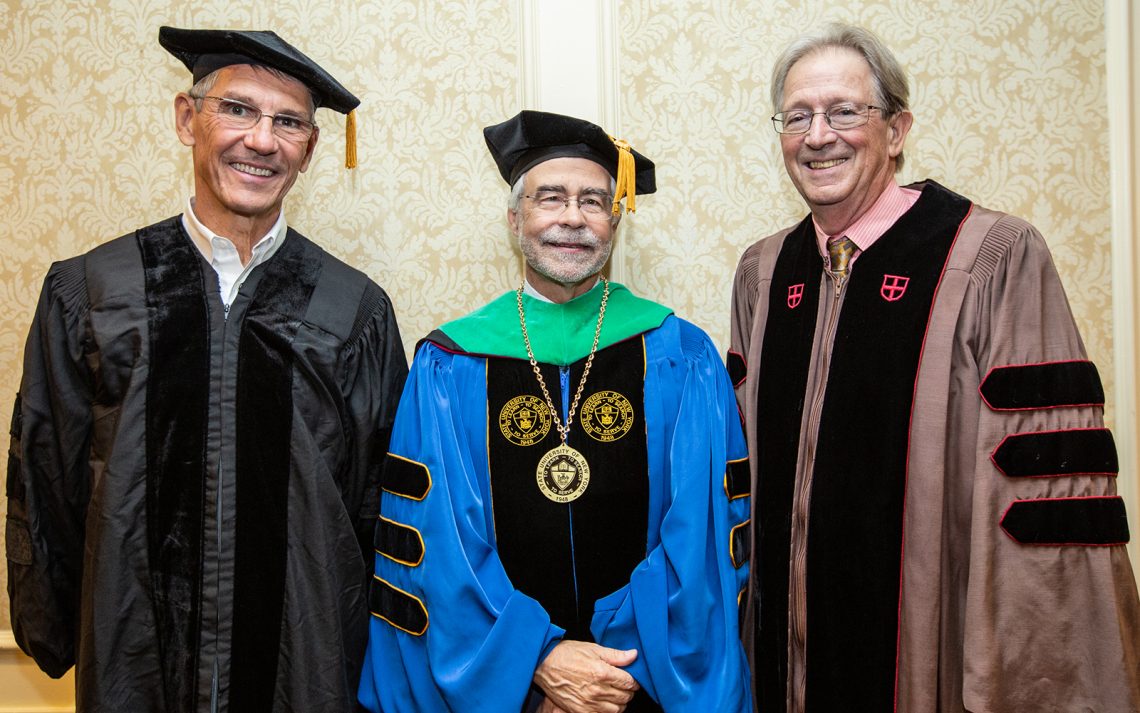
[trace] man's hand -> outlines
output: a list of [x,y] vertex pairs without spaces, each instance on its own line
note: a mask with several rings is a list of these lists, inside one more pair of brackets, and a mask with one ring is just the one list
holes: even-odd
[[550,698],[544,698],[541,704],[537,710],[537,713],[565,713],[551,702]]
[[631,664],[637,657],[637,650],[621,651],[586,642],[564,641],[555,646],[535,672],[534,681],[548,696],[540,711],[563,711],[567,713],[621,713],[639,687],[635,679],[619,667]]

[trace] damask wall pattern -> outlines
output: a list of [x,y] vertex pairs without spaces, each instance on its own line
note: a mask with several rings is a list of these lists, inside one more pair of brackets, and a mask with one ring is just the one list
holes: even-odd
[[[1,0],[0,5],[0,146],[0,244],[6,257],[0,271],[0,418],[7,425],[20,374],[23,346],[42,280],[51,262],[84,251],[108,239],[182,211],[192,190],[190,151],[178,142],[173,129],[173,96],[191,85],[188,71],[157,44],[158,26],[270,28],[317,60],[362,100],[359,115],[359,168],[344,170],[344,116],[323,109],[317,112],[321,133],[314,162],[296,183],[285,204],[288,223],[378,281],[393,298],[406,350],[441,321],[454,318],[520,280],[518,261],[503,219],[507,192],[483,143],[481,128],[518,112],[518,41],[515,3],[496,0],[234,2],[207,0],[190,3],[126,0]],[[0,628],[9,627],[7,597],[0,594]]]
[[860,24],[877,33],[896,53],[908,74],[915,122],[907,142],[901,183],[930,178],[989,207],[1007,211],[1033,222],[1049,243],[1088,348],[1109,392],[1112,388],[1111,268],[1108,127],[1106,103],[1104,10],[1100,0],[983,0],[920,2],[905,0],[848,0],[844,2],[686,2],[678,0],[630,0],[619,3],[623,127],[632,144],[657,161],[658,193],[646,198],[624,237],[630,287],[666,303],[705,327],[723,347],[727,346],[731,276],[741,252],[753,242],[801,219],[808,211],[786,176],[771,120],[770,71],[777,55],[791,39],[832,19]]
[[[519,280],[517,253],[504,226],[505,189],[484,146],[480,129],[522,109],[516,0],[318,0],[176,3],[171,0],[0,0],[0,244],[7,258],[0,267],[0,414],[6,423],[18,383],[23,344],[43,275],[51,262],[182,210],[191,189],[189,152],[176,141],[172,124],[172,95],[190,84],[186,71],[157,45],[158,25],[272,28],[321,62],[361,99],[359,169],[343,170],[343,117],[322,110],[318,154],[285,203],[289,223],[380,282],[394,300],[407,351],[433,327],[483,302]],[[899,54],[910,76],[916,123],[908,143],[904,182],[930,177],[991,206],[1021,215],[1039,226],[1052,248],[1084,336],[1109,390],[1112,376],[1107,122],[1105,107],[1103,8],[1098,0],[871,1],[617,0],[621,127],[624,137],[657,162],[660,191],[639,201],[639,212],[622,221],[622,271],[635,291],[671,306],[709,331],[723,350],[727,343],[731,275],[745,246],[804,215],[804,206],[786,178],[769,119],[768,74],[778,49],[804,29],[829,19],[857,21],[880,33]],[[0,628],[7,628],[7,601],[0,601]]]

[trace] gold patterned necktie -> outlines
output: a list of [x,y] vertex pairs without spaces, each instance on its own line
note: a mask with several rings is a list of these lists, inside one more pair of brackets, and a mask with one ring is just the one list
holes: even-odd
[[830,269],[833,275],[841,282],[847,277],[848,271],[849,263],[857,248],[854,242],[846,236],[828,242],[828,248],[830,260]]

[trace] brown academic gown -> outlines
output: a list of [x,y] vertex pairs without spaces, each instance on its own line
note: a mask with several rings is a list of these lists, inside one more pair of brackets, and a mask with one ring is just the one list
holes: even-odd
[[1125,546],[1128,536],[1123,501],[1115,495],[1116,457],[1111,435],[1102,425],[1103,392],[1075,325],[1060,281],[1041,235],[1024,221],[974,204],[928,181],[918,202],[858,261],[842,287],[823,269],[810,218],[751,246],[740,259],[734,286],[730,364],[746,423],[753,482],[752,585],[742,634],[753,663],[755,702],[759,711],[891,710],[906,711],[1140,711],[1140,605]]

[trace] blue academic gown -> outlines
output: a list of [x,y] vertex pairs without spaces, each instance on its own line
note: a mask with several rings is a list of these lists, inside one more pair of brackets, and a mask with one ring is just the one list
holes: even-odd
[[[531,689],[534,670],[565,634],[538,602],[513,586],[498,555],[488,464],[487,356],[458,353],[426,340],[418,350],[398,411],[391,444],[391,457],[421,476],[420,487],[385,486],[380,522],[410,542],[410,554],[377,553],[370,637],[359,698],[371,711],[520,711]],[[700,329],[670,314],[658,327],[643,332],[644,368],[644,418],[647,443],[649,497],[646,557],[635,567],[626,585],[596,601],[590,629],[596,643],[616,649],[637,649],[637,660],[626,669],[665,711],[731,712],[752,710],[747,664],[738,636],[738,608],[747,580],[749,498],[746,491],[747,454],[732,386],[712,342]]]

